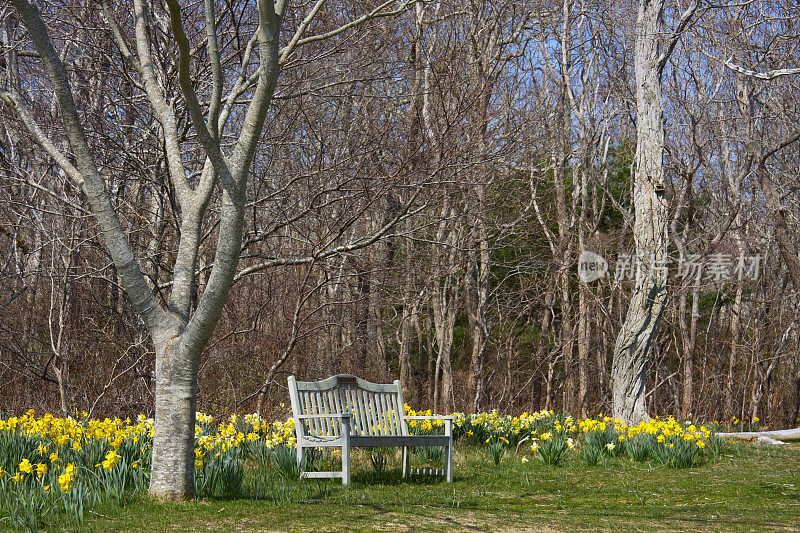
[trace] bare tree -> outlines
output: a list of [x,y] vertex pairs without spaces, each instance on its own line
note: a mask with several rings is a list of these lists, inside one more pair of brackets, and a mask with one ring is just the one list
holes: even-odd
[[665,190],[663,160],[664,154],[664,106],[661,86],[663,70],[683,30],[689,25],[698,9],[698,2],[694,1],[680,17],[678,25],[666,43],[662,42],[664,0],[653,1],[641,0],[638,5],[635,52],[637,145],[634,175],[634,189],[633,202],[635,210],[634,235],[636,243],[636,255],[642,263],[643,271],[637,278],[625,321],[617,338],[612,369],[614,416],[628,423],[635,423],[648,418],[646,403],[646,369],[658,325],[667,297],[666,269],[660,267],[667,258],[668,230],[667,205],[664,195]]
[[[150,493],[159,498],[180,499],[193,495],[195,405],[199,359],[215,328],[236,275],[241,250],[247,178],[282,67],[299,46],[334,36],[368,19],[400,13],[406,5],[391,10],[388,2],[330,31],[309,37],[305,34],[323,4],[318,1],[298,24],[285,47],[280,48],[281,24],[287,6],[286,2],[259,1],[255,7],[254,36],[242,54],[239,70],[223,68],[214,1],[206,0],[202,16],[210,89],[207,94],[198,93],[193,77],[192,45],[185,26],[185,15],[177,0],[168,0],[166,12],[155,14],[143,0],[134,0],[134,45],[132,50],[110,7],[104,3],[104,14],[122,55],[136,73],[163,133],[168,176],[180,208],[180,237],[167,309],[163,309],[149,287],[116,212],[75,101],[69,75],[38,9],[26,0],[13,1],[28,30],[32,42],[51,82],[75,164],[36,122],[17,93],[5,92],[1,98],[17,112],[35,140],[56,162],[85,195],[103,232],[104,242],[130,300],[149,331],[156,350],[156,425]],[[203,239],[203,224],[210,201],[218,189],[220,205],[215,256],[201,295],[194,301],[199,248]],[[176,66],[180,92],[171,95],[167,75],[153,59],[153,49],[162,46],[155,33],[169,31],[178,50]],[[203,151],[205,162],[194,168],[187,167],[187,146],[181,146],[176,104],[179,95],[196,139],[190,149]],[[249,101],[242,117],[235,110],[246,95]],[[230,139],[227,129],[231,116],[238,133]],[[253,49],[258,49],[258,66],[251,66]],[[162,23],[165,16],[169,18],[169,29]],[[198,179],[189,178],[196,171]]]

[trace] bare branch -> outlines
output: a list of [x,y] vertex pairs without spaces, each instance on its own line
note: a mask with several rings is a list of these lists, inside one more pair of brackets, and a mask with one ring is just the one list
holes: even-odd
[[280,58],[279,60],[281,64],[285,63],[288,58],[297,46],[298,43],[326,0],[318,0],[306,17],[298,27],[294,35],[288,45],[281,50]]
[[147,7],[143,0],[134,0],[136,44],[145,90],[154,110],[156,116],[163,129],[165,140],[165,145],[170,177],[178,195],[179,203],[187,204],[191,193],[191,187],[186,177],[184,168],[181,158],[177,129],[177,121],[173,110],[166,100],[156,77],[151,53],[148,32],[149,20]]
[[107,23],[112,31],[114,38],[123,56],[138,73],[143,74],[142,66],[130,50],[108,6],[107,1],[103,1],[102,4],[103,13]]
[[205,0],[206,31],[209,57],[212,73],[212,93],[208,111],[208,127],[213,138],[218,138],[219,134],[219,118],[223,87],[223,75],[218,42],[214,4],[214,0]]
[[[285,64],[293,51],[299,47],[311,43],[331,38],[344,32],[369,20],[378,18],[395,16],[405,11],[408,6],[415,4],[419,0],[409,0],[404,2],[396,9],[388,11],[381,11],[395,1],[393,0],[388,0],[371,11],[335,29],[325,33],[295,40],[281,50],[280,59],[280,65]],[[298,30],[304,32],[308,25],[305,20]],[[313,9],[318,9],[316,4],[312,10],[312,14],[317,14]]]
[[[179,48],[179,76],[180,84],[195,131],[208,156],[216,172],[223,181],[223,185],[229,190],[229,194],[239,195],[233,182],[228,164],[222,154],[220,146],[215,134],[211,133],[203,118],[203,112],[192,84],[190,69],[190,46],[181,21],[180,6],[176,0],[167,0],[173,33]],[[216,67],[212,64],[214,80],[214,91],[218,98],[221,93],[221,69],[217,50]],[[213,17],[213,11],[210,15],[206,15]],[[212,100],[212,106],[216,107]],[[213,118],[209,116],[209,122]],[[216,49],[216,40],[212,39],[215,43]]]
[[792,68],[778,69],[761,72],[748,69],[732,63],[733,57],[732,57],[727,60],[723,61],[723,64],[730,69],[736,72],[755,78],[763,80],[771,80],[783,76],[800,74],[800,68]]
[[149,289],[138,263],[131,250],[124,231],[116,214],[104,182],[89,148],[85,133],[80,120],[64,66],[50,39],[38,9],[26,0],[13,0],[14,5],[22,16],[30,34],[33,43],[41,57],[53,87],[61,112],[63,123],[77,162],[80,173],[83,177],[82,189],[92,206],[92,210],[102,229],[108,250],[133,304],[148,327],[153,328],[164,318],[164,312]]
[[78,187],[82,187],[84,179],[80,172],[75,168],[67,158],[52,142],[44,133],[40,128],[26,108],[21,103],[18,96],[8,92],[4,92],[0,94],[0,100],[12,106],[31,134],[33,138],[55,161],[58,165],[73,181]]
[[668,38],[665,49],[658,58],[657,65],[658,72],[660,76],[675,47],[679,41],[687,27],[692,23],[694,18],[702,4],[702,0],[692,0],[692,2],[682,15],[676,27]]

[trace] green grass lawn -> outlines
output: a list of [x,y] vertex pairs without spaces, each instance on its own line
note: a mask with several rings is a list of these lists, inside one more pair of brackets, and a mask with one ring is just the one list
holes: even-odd
[[177,504],[138,499],[119,507],[102,507],[87,516],[83,531],[326,531],[413,530],[426,531],[459,530],[499,531],[596,530],[791,530],[800,529],[800,446],[760,447],[742,444],[726,446],[721,458],[691,469],[673,470],[650,463],[632,463],[627,458],[611,459],[604,465],[589,467],[575,454],[560,467],[547,467],[533,460],[523,465],[518,457],[507,455],[500,466],[494,466],[481,450],[458,448],[455,457],[455,481],[452,485],[433,478],[400,479],[398,457],[390,459],[387,473],[374,473],[365,451],[356,457],[353,483],[347,490],[337,481],[290,481],[271,499],[204,500]]

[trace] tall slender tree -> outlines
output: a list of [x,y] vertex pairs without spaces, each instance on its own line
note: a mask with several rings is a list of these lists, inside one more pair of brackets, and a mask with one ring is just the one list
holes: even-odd
[[662,43],[664,0],[639,0],[638,7],[635,47],[636,121],[637,140],[634,173],[633,198],[635,217],[633,231],[639,265],[634,288],[625,320],[616,341],[612,366],[613,396],[614,416],[632,424],[648,418],[646,403],[646,370],[661,315],[667,299],[667,273],[668,219],[664,170],[664,105],[662,93],[662,75],[670,56],[682,33],[691,22],[698,10],[700,4],[695,0],[681,16],[677,26],[667,41]]

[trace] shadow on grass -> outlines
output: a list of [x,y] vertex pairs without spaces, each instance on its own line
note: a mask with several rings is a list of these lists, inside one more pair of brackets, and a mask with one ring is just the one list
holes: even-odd
[[[368,485],[386,485],[390,486],[409,485],[437,485],[446,483],[444,476],[426,475],[415,475],[404,478],[402,476],[402,470],[398,470],[393,469],[382,472],[358,471],[352,474],[350,483]],[[454,482],[460,481],[460,477],[454,476]]]

